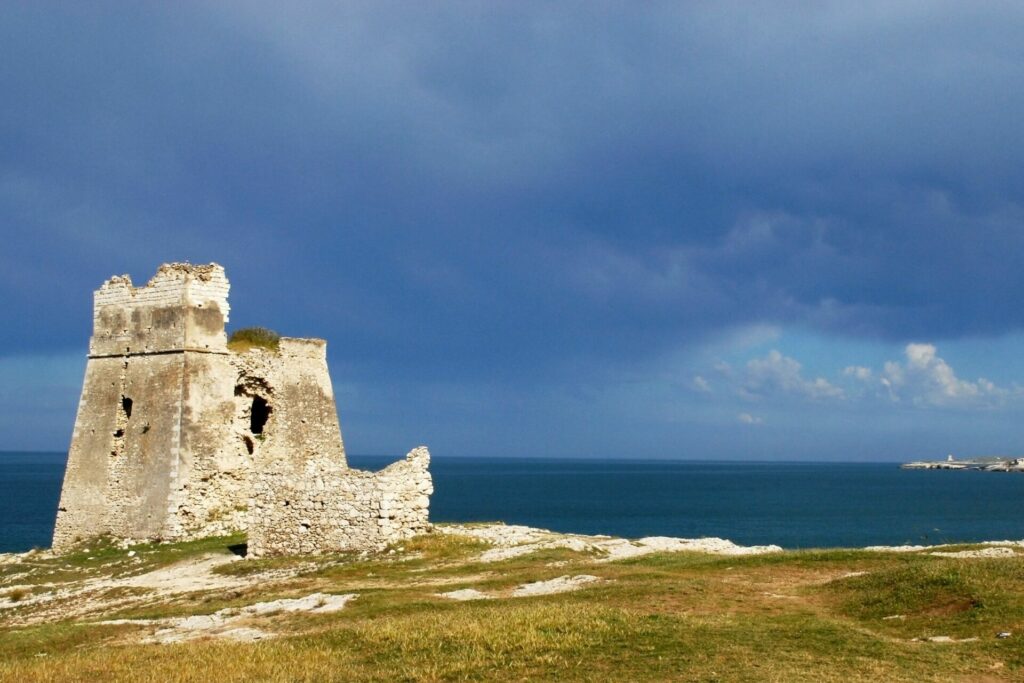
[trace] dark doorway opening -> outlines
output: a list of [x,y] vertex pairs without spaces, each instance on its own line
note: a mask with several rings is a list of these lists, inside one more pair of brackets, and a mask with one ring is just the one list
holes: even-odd
[[266,400],[259,396],[254,396],[252,402],[250,413],[250,431],[255,435],[263,434],[264,428],[270,416],[272,409],[269,405]]

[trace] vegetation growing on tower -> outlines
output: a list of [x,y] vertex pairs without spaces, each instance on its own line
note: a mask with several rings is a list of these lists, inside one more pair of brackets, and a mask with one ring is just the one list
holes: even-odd
[[228,341],[228,348],[233,351],[243,352],[255,347],[278,351],[280,342],[280,336],[276,331],[263,327],[251,327],[241,328],[232,332]]

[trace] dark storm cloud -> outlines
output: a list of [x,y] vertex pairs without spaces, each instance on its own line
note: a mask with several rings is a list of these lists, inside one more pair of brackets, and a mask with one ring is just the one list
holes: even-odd
[[270,323],[287,333],[326,335],[349,376],[536,377],[656,354],[732,325],[764,322],[897,340],[1001,333],[1021,329],[1024,232],[1024,47],[1024,11],[1012,3],[757,4],[747,3],[618,5],[519,3],[205,4],[7,5],[0,13],[0,227],[0,288],[10,323],[0,333],[2,353],[82,346],[89,324],[88,293],[110,274],[126,270],[143,280],[165,259],[219,260],[235,283],[233,324]]

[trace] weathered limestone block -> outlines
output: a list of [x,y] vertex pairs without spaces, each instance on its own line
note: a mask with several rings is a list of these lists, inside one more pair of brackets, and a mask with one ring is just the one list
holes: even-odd
[[241,353],[229,352],[226,342],[229,282],[219,265],[165,264],[145,287],[135,288],[127,276],[112,277],[94,294],[94,329],[54,535],[54,547],[60,550],[80,539],[102,534],[133,540],[184,539],[247,530],[252,555],[375,549],[428,529],[429,496],[432,492],[427,449],[422,447],[379,473],[360,472],[347,466],[323,340],[282,338],[278,350],[254,349]]

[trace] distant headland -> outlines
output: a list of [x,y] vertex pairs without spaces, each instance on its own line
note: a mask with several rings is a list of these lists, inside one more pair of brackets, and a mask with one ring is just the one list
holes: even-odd
[[917,461],[901,464],[901,469],[934,469],[957,470],[972,470],[1002,472],[1024,472],[1024,457],[994,456],[981,456],[963,460],[956,460],[953,455],[948,455],[946,460],[930,461]]

